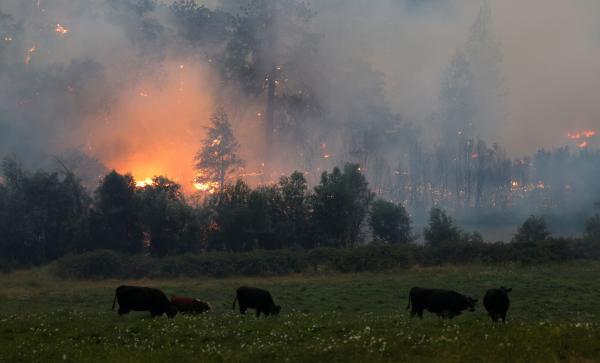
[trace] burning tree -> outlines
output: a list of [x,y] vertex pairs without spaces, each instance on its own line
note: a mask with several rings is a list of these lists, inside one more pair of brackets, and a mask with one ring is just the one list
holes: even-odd
[[211,119],[212,126],[206,127],[207,135],[202,144],[202,148],[195,156],[197,174],[195,182],[196,189],[203,191],[214,192],[217,188],[221,190],[228,176],[244,164],[243,160],[237,154],[239,148],[239,144],[234,135],[227,114],[222,108],[218,108],[212,116]]

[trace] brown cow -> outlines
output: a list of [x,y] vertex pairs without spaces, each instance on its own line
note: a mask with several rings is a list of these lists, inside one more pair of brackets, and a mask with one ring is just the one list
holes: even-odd
[[212,310],[211,305],[207,302],[202,301],[194,298],[181,296],[172,296],[171,300],[171,304],[176,308],[178,312],[183,313],[201,314]]

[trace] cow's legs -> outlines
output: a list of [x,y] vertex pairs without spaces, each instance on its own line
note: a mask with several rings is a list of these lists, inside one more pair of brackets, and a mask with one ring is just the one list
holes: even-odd
[[247,309],[247,307],[245,306],[240,305],[239,307],[240,311],[241,314],[245,314]]
[[505,312],[501,314],[501,318],[503,323],[505,323],[506,317],[506,312]]
[[119,307],[118,314],[120,315],[127,314],[131,311],[130,310]]
[[258,309],[256,311],[256,317],[258,318],[260,315],[261,311],[262,310]]

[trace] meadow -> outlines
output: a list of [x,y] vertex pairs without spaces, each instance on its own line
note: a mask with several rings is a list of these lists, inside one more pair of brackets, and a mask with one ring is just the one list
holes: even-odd
[[[55,278],[48,267],[0,275],[0,362],[92,361],[172,362],[270,362],[379,362],[403,361],[420,362],[438,361],[449,362],[549,362],[560,361],[577,362],[600,361],[600,262],[579,262],[526,267],[515,265],[414,268],[397,272],[345,274],[300,274],[275,277],[183,278],[167,280],[68,280]],[[215,312],[197,316],[178,315],[174,319],[150,318],[148,313],[136,312],[121,317],[111,310],[115,288],[122,283],[158,287],[168,295],[177,294],[194,296],[211,302]],[[452,320],[442,320],[427,312],[423,320],[411,319],[406,308],[409,288],[413,286],[451,288],[480,299],[476,312],[466,312]],[[282,306],[282,313],[276,318],[256,318],[252,311],[243,317],[231,307],[236,288],[242,285],[261,287],[270,290],[276,302]],[[492,324],[481,303],[485,289],[501,285],[513,288],[507,324]]]

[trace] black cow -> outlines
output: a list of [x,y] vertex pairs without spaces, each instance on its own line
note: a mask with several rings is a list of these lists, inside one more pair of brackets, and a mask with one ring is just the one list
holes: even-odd
[[112,309],[114,310],[116,301],[118,301],[119,305],[118,315],[127,314],[131,311],[149,311],[153,317],[160,316],[166,313],[169,318],[173,317],[177,314],[177,310],[172,305],[165,294],[160,290],[146,287],[128,286],[123,285],[116,288]]
[[483,302],[486,309],[489,315],[493,322],[497,322],[500,318],[504,323],[506,318],[506,314],[509,308],[510,304],[508,293],[512,291],[512,288],[508,288],[500,287],[500,289],[488,289],[485,295]]
[[467,310],[474,311],[477,300],[454,291],[450,290],[434,289],[414,287],[410,290],[407,308],[408,310],[412,304],[411,317],[418,315],[422,320],[423,311],[425,309],[431,312],[436,313],[438,317],[452,318],[461,314],[463,310]]
[[266,316],[271,315],[277,315],[280,311],[280,306],[275,305],[272,296],[268,291],[261,289],[244,286],[237,289],[236,293],[236,297],[233,302],[232,309],[235,309],[236,300],[238,301],[240,312],[241,314],[245,314],[246,310],[250,308],[256,309],[256,316],[259,317],[261,312]]

